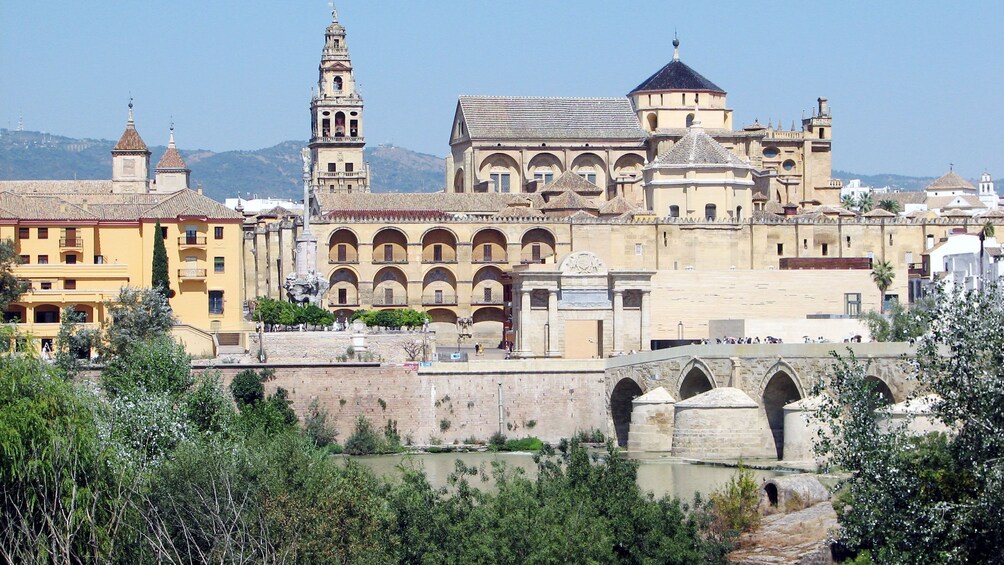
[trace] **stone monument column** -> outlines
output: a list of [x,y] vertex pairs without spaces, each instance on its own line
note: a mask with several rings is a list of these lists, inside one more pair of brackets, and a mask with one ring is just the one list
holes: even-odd
[[301,152],[303,163],[303,228],[296,240],[296,274],[298,278],[304,278],[316,272],[317,240],[310,229],[310,150],[304,147]]
[[612,355],[618,355],[623,353],[624,344],[623,327],[623,290],[613,290],[613,349],[611,352]]
[[533,352],[530,348],[530,341],[527,335],[529,323],[529,314],[531,306],[531,299],[530,290],[520,288],[520,292],[519,333],[518,337],[519,343],[519,356],[524,357],[528,356]]
[[548,345],[546,353],[546,357],[559,357],[561,354],[557,347],[557,338],[558,334],[557,327],[559,323],[558,316],[558,291],[552,288],[548,293]]

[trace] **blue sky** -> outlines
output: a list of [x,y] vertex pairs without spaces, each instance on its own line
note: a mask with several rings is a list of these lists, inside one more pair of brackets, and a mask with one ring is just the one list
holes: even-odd
[[[1004,2],[731,2],[475,0],[404,1],[343,0],[337,4],[366,103],[366,135],[369,144],[390,143],[439,156],[447,154],[450,123],[459,94],[575,96],[622,96],[671,59],[674,28],[680,33],[682,60],[725,89],[739,125],[759,119],[789,126],[822,95],[829,97],[834,119],[834,167],[863,173],[942,174],[952,161],[957,171],[972,179],[985,169],[1004,179],[1004,138],[998,129],[1004,121]],[[107,2],[0,0],[0,127],[14,127],[23,112],[25,128],[78,137],[118,138],[123,126],[130,91],[135,98],[138,127],[148,144],[164,144],[172,114],[180,147],[192,149],[255,149],[309,136],[308,105],[330,10],[325,1],[242,1]]]

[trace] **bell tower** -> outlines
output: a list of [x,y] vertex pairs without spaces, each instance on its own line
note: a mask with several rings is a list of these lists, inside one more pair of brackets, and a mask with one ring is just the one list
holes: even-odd
[[357,88],[347,45],[345,28],[337,21],[337,12],[332,9],[332,20],[325,33],[325,41],[320,63],[317,90],[311,101],[311,140],[309,146],[311,154],[311,181],[316,190],[337,193],[370,192],[368,164],[364,161],[363,100]]

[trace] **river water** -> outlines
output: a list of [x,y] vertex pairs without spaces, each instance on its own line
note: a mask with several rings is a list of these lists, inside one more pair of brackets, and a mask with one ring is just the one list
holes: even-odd
[[[676,496],[689,503],[696,491],[706,495],[724,484],[736,472],[735,468],[691,463],[654,454],[632,454],[628,457],[639,460],[638,483],[643,491],[650,491],[657,497],[667,495]],[[429,453],[354,457],[353,460],[368,467],[378,475],[393,479],[400,476],[400,466],[405,465],[425,470],[428,479],[433,487],[446,486],[448,475],[455,470],[455,460],[460,459],[466,465],[486,469],[490,475],[492,461],[503,461],[509,467],[521,467],[531,479],[536,476],[536,467],[530,453],[505,453],[472,452],[468,453]],[[780,474],[775,471],[753,469],[757,482]],[[471,485],[482,489],[491,488],[490,483],[481,483],[477,477],[470,479]]]

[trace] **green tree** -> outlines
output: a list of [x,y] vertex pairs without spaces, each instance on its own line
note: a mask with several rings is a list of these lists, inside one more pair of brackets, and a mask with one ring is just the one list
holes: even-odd
[[111,357],[123,354],[131,345],[167,335],[174,323],[174,318],[166,299],[160,292],[150,289],[122,288],[116,300],[104,302],[105,307],[111,318],[111,323],[105,326],[101,351],[102,357]]
[[913,371],[919,394],[936,395],[931,407],[934,419],[948,426],[951,433],[916,436],[901,427],[881,428],[876,410],[882,403],[868,375],[867,366],[851,356],[841,360],[813,393],[824,393],[820,417],[825,425],[819,452],[830,457],[832,464],[848,473],[837,503],[842,537],[851,549],[867,550],[875,563],[999,563],[1004,551],[1004,541],[998,533],[1004,530],[1004,434],[1004,412],[1001,408],[1004,367],[1000,357],[1004,347],[1004,295],[995,284],[985,289],[947,293],[933,307],[931,329],[919,343]]
[[858,211],[862,213],[866,213],[874,209],[874,200],[872,194],[869,192],[865,192],[858,197],[856,202]]
[[109,359],[101,376],[102,387],[110,396],[127,395],[133,396],[151,393],[162,393],[174,398],[179,398],[186,393],[194,382],[191,365],[191,359],[182,345],[164,334],[153,338],[131,344],[124,352]]
[[11,302],[15,302],[23,293],[27,291],[28,286],[27,282],[17,278],[13,273],[12,267],[20,262],[14,241],[10,239],[0,241],[0,309],[5,309]]
[[78,375],[83,360],[87,359],[92,348],[96,345],[98,331],[81,327],[87,318],[85,313],[76,311],[75,306],[69,305],[62,310],[60,318],[60,327],[55,344],[55,365],[65,379],[73,379]]
[[230,385],[230,390],[239,408],[243,408],[246,406],[251,406],[263,400],[265,398],[263,380],[254,369],[245,369],[236,374]]
[[169,264],[164,239],[161,235],[162,231],[160,221],[157,220],[154,233],[154,242],[152,262],[152,279],[151,277],[152,288],[156,290],[164,297],[165,301],[170,297],[170,291]]
[[884,313],[885,301],[885,292],[891,285],[895,277],[894,269],[890,262],[886,261],[880,261],[875,264],[871,272],[871,278],[878,288],[880,292],[880,313]]
[[980,243],[980,258],[979,263],[980,267],[980,275],[979,279],[981,288],[983,286],[986,275],[986,268],[984,260],[985,254],[985,240],[989,238],[993,238],[995,234],[995,227],[991,221],[986,221],[981,228],[978,235]]
[[881,342],[894,341],[909,341],[920,337],[928,331],[933,321],[934,303],[936,297],[927,297],[919,300],[911,306],[906,306],[897,301],[891,304],[885,315],[874,312],[869,312],[861,316],[868,328],[872,340]]
[[897,214],[903,209],[899,201],[894,199],[883,199],[878,204],[879,208],[892,213]]
[[853,194],[846,194],[841,197],[841,206],[848,210],[857,210],[857,201]]

